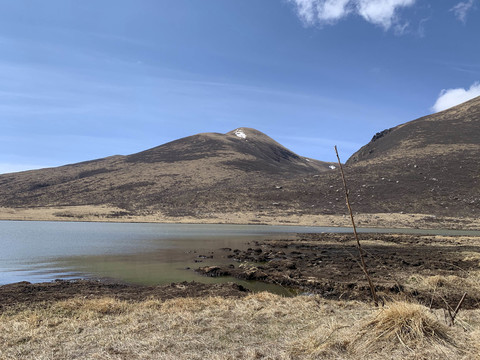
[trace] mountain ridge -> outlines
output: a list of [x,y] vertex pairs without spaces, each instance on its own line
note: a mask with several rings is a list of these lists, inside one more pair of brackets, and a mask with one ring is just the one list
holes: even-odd
[[[442,146],[467,144],[480,145],[480,120],[480,96],[464,103],[437,113],[431,114],[377,133],[373,137],[371,141],[356,152],[347,160],[347,164],[352,164],[364,160],[369,160],[381,156],[388,156],[393,151],[399,151],[400,148],[404,153],[416,149],[424,148],[433,145],[444,145]],[[464,113],[469,113],[469,118],[465,118]]]
[[[220,220],[228,222],[237,221],[258,223],[303,221],[302,216],[314,225],[316,216],[341,216],[345,214],[342,180],[335,163],[323,162],[297,155],[258,130],[246,128],[237,128],[225,134],[215,133],[203,133],[180,139],[131,155],[110,157],[54,168],[0,175],[0,209],[21,209],[95,206],[116,208],[117,219],[149,219],[202,222]],[[376,134],[371,141],[350,157],[344,166],[350,190],[350,199],[355,212],[366,214],[419,214],[427,226],[433,226],[432,219],[443,217],[478,218],[480,209],[480,97],[444,111],[417,119]]]
[[134,154],[124,156],[120,155],[52,168],[0,175],[0,206],[7,207],[93,205],[108,204],[131,210],[158,208],[167,201],[172,208],[183,202],[191,202],[187,199],[201,192],[213,193],[218,190],[227,191],[229,187],[235,188],[258,181],[263,184],[271,182],[274,178],[285,179],[297,176],[313,175],[323,171],[331,171],[330,164],[305,158],[297,155],[258,130],[246,128],[238,128],[225,134],[215,133],[203,133],[186,137]]

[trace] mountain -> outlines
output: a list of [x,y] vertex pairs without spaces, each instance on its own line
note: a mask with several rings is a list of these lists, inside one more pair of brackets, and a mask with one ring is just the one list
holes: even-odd
[[125,161],[129,163],[175,163],[187,161],[211,161],[220,160],[224,166],[237,168],[242,171],[258,171],[273,174],[279,174],[284,172],[297,173],[309,173],[328,169],[328,164],[302,157],[292,152],[263,133],[257,130],[249,128],[239,128],[226,134],[212,133],[200,134],[184,138],[132,155],[126,157]]
[[350,157],[347,164],[373,160],[386,161],[397,160],[401,158],[412,158],[439,156],[456,157],[455,153],[478,152],[480,144],[480,96],[474,99],[444,111],[415,120],[375,134],[370,142]]
[[[312,175],[331,170],[328,163],[302,157],[289,150],[261,132],[251,128],[238,128],[226,134],[204,133],[184,138],[141,152],[126,156],[116,156],[53,168],[0,175],[0,207],[13,208],[24,208],[105,205],[123,209],[120,214],[142,215],[160,212],[169,216],[191,216],[201,212],[241,210],[245,206],[253,206],[259,200],[252,196],[252,189],[274,188],[273,182],[304,176]],[[276,199],[265,200],[273,203]]]
[[376,200],[371,204],[357,204],[361,211],[373,211],[374,206],[382,211],[415,213],[416,212],[450,216],[463,216],[476,217],[480,212],[480,96],[467,102],[441,112],[418,119],[375,134],[371,141],[351,156],[346,163],[354,185],[363,188],[366,196]]
[[[347,225],[343,217],[346,212],[342,180],[336,164],[318,161],[297,155],[261,132],[247,128],[239,128],[225,134],[205,133],[187,137],[141,152],[126,156],[116,156],[53,168],[0,175],[0,218],[163,221],[335,224]],[[344,165],[353,211],[364,215],[362,223],[374,226],[443,226],[438,219],[453,217],[447,226],[466,227],[466,218],[470,218],[477,227],[480,207],[480,97],[447,110],[411,121],[375,134],[370,142],[353,154]],[[389,219],[391,213],[402,217],[402,222],[387,223],[377,219]],[[409,219],[422,219],[413,225]]]

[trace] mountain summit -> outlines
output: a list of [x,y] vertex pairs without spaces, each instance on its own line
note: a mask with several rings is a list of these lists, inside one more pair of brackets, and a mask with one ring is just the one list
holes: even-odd
[[223,164],[228,167],[232,166],[244,171],[256,171],[274,173],[286,172],[297,173],[323,171],[328,170],[328,164],[301,157],[286,148],[265,134],[257,130],[249,128],[238,128],[225,134],[215,133],[203,133],[179,139],[151,149],[125,157],[125,161],[132,163],[169,163],[200,160],[205,161],[210,160],[214,161],[223,159]]
[[[274,187],[272,183],[303,176],[309,176],[331,170],[328,163],[302,157],[289,150],[260,131],[249,128],[237,128],[225,134],[215,133],[203,133],[183,138],[129,156],[115,156],[53,168],[0,175],[0,207],[34,207],[102,205],[114,206],[135,214],[161,212],[174,216],[194,213],[200,207],[211,209],[227,209],[233,205],[239,209],[247,202],[255,204],[258,193]],[[278,199],[277,193],[273,200],[265,200],[271,203]]]

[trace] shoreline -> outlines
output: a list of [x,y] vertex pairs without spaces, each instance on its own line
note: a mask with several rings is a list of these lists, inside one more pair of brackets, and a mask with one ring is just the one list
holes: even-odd
[[[206,265],[200,264],[191,270],[207,277],[232,277],[241,281],[254,281],[289,288],[299,293],[317,294],[326,299],[369,302],[370,298],[368,287],[361,269],[356,262],[356,242],[350,233],[297,233],[295,238],[257,240],[248,242],[243,250],[227,248],[214,249],[211,256],[219,263]],[[480,306],[480,290],[474,292],[470,288],[480,285],[480,236],[443,236],[439,235],[358,233],[367,258],[367,265],[378,291],[386,299],[399,296],[441,307],[444,301],[455,302],[455,297],[464,290],[470,294],[465,303],[469,307]],[[36,296],[47,301],[65,297],[88,296],[110,296],[137,300],[151,296],[161,297],[208,296],[226,294],[253,293],[242,285],[231,282],[211,284],[202,281],[182,282],[158,285],[143,285],[112,279],[86,279],[63,280],[59,279],[50,282],[32,283],[25,281],[0,285],[0,304],[12,303],[12,299],[28,302]],[[437,299],[431,294],[432,286],[436,289],[437,285],[444,288]],[[1,297],[10,294],[10,300]]]
[[218,296],[228,298],[236,298],[246,296],[251,292],[240,285],[234,283],[206,284],[198,282],[182,282],[152,286],[132,284],[110,281],[81,279],[73,280],[64,280],[58,279],[49,282],[33,283],[25,281],[7,284],[0,286],[0,315],[11,308],[35,306],[73,299],[95,299],[108,297],[123,301],[131,301],[136,302],[154,299],[163,301],[176,298],[203,298],[213,296]]
[[[122,213],[123,209],[101,206],[63,206],[59,207],[29,208],[8,208],[0,207],[0,221],[46,221],[69,222],[138,223],[191,224],[245,225],[261,225],[323,227],[351,227],[350,219],[344,214],[327,215],[299,214],[293,215],[287,212],[278,212],[274,214],[265,214],[254,212],[222,213],[210,213],[205,215],[176,217],[171,217],[158,213],[143,215],[117,215]],[[377,213],[362,214],[355,214],[355,221],[358,228],[380,228],[438,230],[457,230],[480,231],[480,218],[462,218],[439,216],[427,214]]]

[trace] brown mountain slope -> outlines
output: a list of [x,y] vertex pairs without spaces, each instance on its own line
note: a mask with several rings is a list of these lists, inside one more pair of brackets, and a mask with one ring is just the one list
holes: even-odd
[[242,171],[258,171],[278,174],[287,171],[293,173],[306,173],[327,169],[329,164],[316,161],[307,160],[287,149],[260,131],[249,128],[240,128],[226,134],[212,133],[205,133],[187,137],[135,154],[126,157],[125,161],[129,163],[172,163],[184,161],[203,160],[218,158],[223,160],[223,165],[235,167]]
[[[353,182],[366,197],[362,204],[357,205],[359,210],[372,211],[376,208],[382,211],[403,212],[418,212],[441,215],[460,216],[478,216],[480,207],[480,96],[474,99],[447,110],[412,121],[384,131],[375,135],[371,141],[352,156],[347,162],[348,171]],[[369,204],[366,198],[376,199]]]
[[105,205],[119,207],[132,214],[146,214],[159,211],[170,216],[182,216],[208,212],[214,210],[228,211],[241,209],[248,202],[258,202],[255,196],[248,200],[239,189],[270,186],[276,181],[315,174],[324,171],[331,171],[326,163],[301,157],[287,149],[259,131],[247,128],[240,128],[226,134],[208,133],[186,137],[130,156],[117,156],[54,168],[0,175],[0,207],[41,207],[56,206]]
[[[331,164],[300,157],[256,130],[240,128],[226,134],[208,133],[184,138],[130,156],[117,156],[55,168],[0,175],[0,207],[13,208],[92,206],[107,206],[117,208],[109,216],[127,220],[129,216],[161,221],[198,221],[314,223],[317,215],[346,215],[342,182],[338,169],[330,169]],[[374,136],[371,142],[362,148],[347,161],[345,168],[353,210],[358,213],[389,213],[422,214],[420,226],[443,226],[435,223],[441,216],[479,218],[480,205],[480,97],[459,106],[403,124]],[[365,218],[371,224],[375,224],[376,214]],[[462,220],[453,226],[462,227]]]
[[431,115],[388,129],[376,134],[370,142],[350,157],[348,164],[371,160],[388,161],[408,157],[412,158],[421,157],[441,156],[459,152],[478,152],[480,148],[480,96],[467,102],[441,112]]

